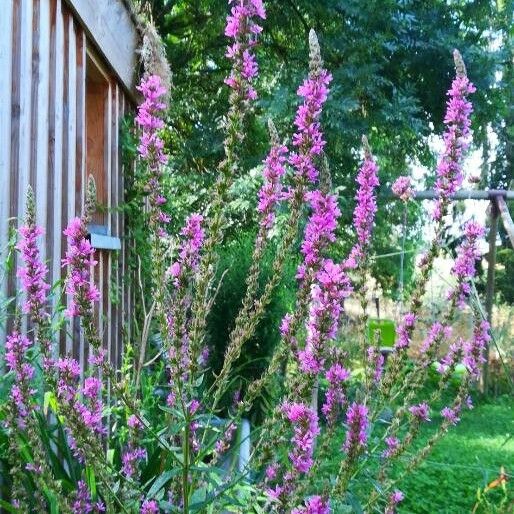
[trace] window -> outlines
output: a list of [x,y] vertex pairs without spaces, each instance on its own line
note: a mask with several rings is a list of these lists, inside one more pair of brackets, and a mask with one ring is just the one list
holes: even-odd
[[92,55],[88,51],[86,67],[86,174],[94,176],[97,192],[97,200],[99,207],[93,217],[93,224],[103,226],[107,225],[108,189],[108,178],[107,174],[108,162],[107,125],[107,116],[109,85],[108,79]]

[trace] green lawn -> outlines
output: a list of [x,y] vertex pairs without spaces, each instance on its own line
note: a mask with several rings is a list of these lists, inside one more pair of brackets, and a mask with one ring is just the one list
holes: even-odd
[[[404,478],[400,486],[406,497],[398,513],[468,513],[472,511],[476,498],[477,488],[483,487],[496,478],[502,464],[514,481],[514,400],[505,398],[494,403],[479,403],[472,411],[464,413],[460,424],[452,429],[435,447],[427,459],[420,467],[416,473]],[[510,482],[507,486],[510,491],[511,509],[502,512],[514,512],[514,483]],[[498,498],[500,491],[491,492],[493,498]]]

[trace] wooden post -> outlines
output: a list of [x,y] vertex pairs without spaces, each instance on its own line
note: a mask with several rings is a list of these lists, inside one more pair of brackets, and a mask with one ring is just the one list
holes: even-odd
[[[488,266],[486,292],[486,310],[487,320],[492,328],[494,294],[495,269],[496,263],[496,240],[498,231],[499,211],[497,202],[497,198],[492,197],[491,202],[489,241]],[[484,355],[485,361],[483,365],[482,392],[487,396],[489,383],[489,344],[486,344]]]
[[514,249],[514,223],[508,209],[507,203],[503,197],[498,197],[497,200],[499,213],[501,216],[504,227],[507,234]]

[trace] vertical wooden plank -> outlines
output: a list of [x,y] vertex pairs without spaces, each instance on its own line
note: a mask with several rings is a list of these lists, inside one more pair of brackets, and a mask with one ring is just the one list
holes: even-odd
[[[114,82],[112,94],[112,123],[111,146],[111,234],[119,237],[118,222],[118,207],[120,200],[118,196],[118,179],[120,171],[118,159],[119,137],[119,85]],[[119,337],[118,314],[119,307],[118,302],[119,271],[118,262],[118,252],[111,252],[111,265],[110,269],[111,275],[111,286],[116,294],[110,296],[114,298],[114,305],[111,297],[111,317],[109,321],[111,332],[112,357],[111,362],[114,366],[117,366],[118,360],[118,343]]]
[[[112,207],[112,183],[111,179],[113,171],[112,147],[113,133],[113,91],[115,84],[113,87],[113,81],[109,81],[107,93],[106,110],[106,134],[105,155],[106,163],[105,167],[106,173],[107,201],[107,206],[108,210],[106,219],[109,233],[111,233],[112,227],[112,217],[111,213]],[[110,297],[110,289],[112,282],[112,252],[103,252],[105,260],[104,279],[104,296],[105,294],[104,309],[105,322],[104,325],[104,339],[106,339],[107,349],[107,357],[109,362],[112,362],[112,329],[111,325],[112,317],[112,303]]]
[[[6,256],[6,248],[8,240],[8,228],[10,185],[11,179],[10,175],[11,105],[12,54],[13,40],[13,2],[9,1],[3,8],[0,18],[0,134],[0,179],[3,186],[0,191],[0,263],[4,264]],[[2,268],[0,270],[0,302],[4,299],[7,293],[7,279]],[[5,343],[5,323],[3,310],[0,319],[0,351]],[[0,359],[0,374],[2,371],[2,363]]]
[[53,28],[51,68],[50,84],[52,89],[51,93],[50,128],[49,135],[51,143],[49,157],[50,175],[52,179],[49,183],[49,215],[51,225],[48,225],[52,232],[49,242],[51,254],[51,273],[53,283],[61,278],[61,260],[63,246],[62,223],[62,168],[63,162],[62,158],[63,150],[63,74],[64,60],[63,52],[64,46],[64,27],[61,0],[55,0],[55,9],[53,13]]
[[[32,58],[33,48],[32,44],[33,28],[33,0],[21,0],[21,7],[20,12],[21,16],[20,49],[20,75],[19,108],[19,144],[18,149],[19,153],[18,164],[18,209],[17,213],[19,222],[25,216],[26,197],[26,192],[29,184],[31,161],[31,146],[32,126],[31,121],[32,111],[31,107],[32,89]],[[36,9],[36,16],[40,6],[35,5]]]
[[[60,80],[62,81],[62,128],[61,181],[60,208],[61,230],[67,226],[68,220],[68,207],[69,202],[68,187],[68,178],[69,146],[68,131],[70,110],[69,109],[69,35],[69,26],[71,19],[70,14],[65,3],[61,4],[62,12],[62,76]],[[70,323],[67,319],[60,335],[60,350],[61,354],[68,354],[71,339],[69,334],[70,330]],[[63,259],[66,249],[66,245],[62,244],[59,259]],[[65,295],[63,300],[66,306],[69,307],[71,299],[69,295]]]
[[[46,226],[48,203],[47,199],[48,189],[48,149],[49,111],[50,35],[50,0],[39,0],[38,60],[37,75],[37,89],[33,101],[33,106],[37,104],[37,116],[34,128],[36,132],[34,140],[36,151],[35,161],[33,165],[36,174],[35,181],[36,217],[38,225]],[[43,244],[41,250],[42,257],[46,259],[46,248]]]
[[[76,58],[76,142],[75,146],[76,150],[75,177],[75,211],[78,215],[82,213],[84,193],[85,173],[86,143],[86,120],[85,114],[86,104],[86,40],[84,32],[80,26],[76,26],[76,48],[75,50]],[[73,325],[73,355],[81,364],[81,370],[84,371],[84,338],[80,326],[79,320],[75,319]]]
[[[76,78],[77,74],[76,65],[77,58],[76,53],[76,35],[73,17],[68,13],[65,18],[66,22],[65,29],[66,33],[65,42],[66,47],[65,54],[66,61],[64,77],[65,101],[65,107],[67,111],[66,120],[63,129],[64,131],[63,138],[66,142],[66,152],[62,155],[66,159],[63,163],[63,189],[67,192],[63,197],[63,225],[68,223],[76,214],[75,210],[76,198],[75,186],[76,144],[77,119],[76,114]],[[74,320],[69,325],[66,338],[66,353],[73,354],[73,344]]]

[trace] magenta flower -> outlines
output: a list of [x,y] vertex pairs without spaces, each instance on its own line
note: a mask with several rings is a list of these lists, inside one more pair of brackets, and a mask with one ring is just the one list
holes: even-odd
[[62,261],[62,265],[68,267],[68,275],[66,281],[66,293],[71,296],[70,304],[66,312],[68,317],[83,316],[92,313],[93,302],[98,301],[100,297],[100,293],[96,287],[91,281],[91,268],[98,263],[94,260],[94,250],[87,238],[88,234],[87,228],[84,219],[76,217],[69,222],[68,226],[63,232],[67,237],[68,244],[65,257]]
[[426,422],[430,421],[429,416],[429,408],[428,403],[425,402],[409,407],[409,411],[414,417],[415,418],[420,421],[426,421]]
[[35,370],[33,366],[29,363],[27,353],[32,346],[31,341],[17,330],[15,330],[7,337],[5,345],[6,351],[5,356],[5,360],[8,370],[14,372],[14,383],[12,384],[10,394],[11,406],[16,423],[20,429],[26,428],[26,419],[31,410],[31,399],[36,392],[31,386],[31,382]]
[[388,436],[390,437],[386,437],[385,442],[387,447],[382,454],[384,458],[388,458],[393,456],[396,452],[400,446],[400,441],[397,437],[393,436]]
[[366,446],[368,437],[367,430],[369,425],[368,414],[368,409],[365,405],[354,402],[350,406],[347,412],[347,417],[346,422],[347,426],[346,439],[343,448],[348,454],[355,454],[361,451]]
[[373,381],[376,385],[380,382],[383,372],[385,359],[383,354],[374,346],[370,346],[367,351],[367,357],[370,364],[373,370]]
[[464,307],[465,303],[471,292],[471,284],[476,272],[476,262],[480,259],[481,255],[478,248],[479,239],[484,235],[485,231],[483,227],[476,222],[470,221],[464,226],[464,241],[457,250],[457,257],[452,269],[452,274],[456,277],[457,283],[456,287],[449,293],[449,297],[455,299],[457,304],[460,308]]
[[365,158],[356,179],[358,186],[356,197],[356,205],[353,216],[354,226],[357,236],[357,241],[352,249],[348,258],[344,265],[349,268],[355,268],[364,256],[366,248],[369,244],[377,208],[375,190],[379,184],[378,173],[378,167],[370,151],[366,138],[363,138]]
[[160,181],[162,173],[161,168],[167,163],[168,158],[164,151],[164,142],[158,132],[165,126],[161,116],[166,106],[162,99],[167,93],[161,82],[161,78],[155,74],[142,79],[137,89],[143,94],[144,100],[139,106],[136,122],[141,129],[140,142],[138,149],[141,158],[147,162],[150,176],[148,180],[147,189],[149,193],[150,213],[150,220],[159,236],[163,238],[166,234],[161,225],[169,224],[170,218],[160,208],[167,201],[162,194],[162,187]]
[[89,490],[85,482],[81,480],[77,485],[78,485],[71,508],[72,514],[89,514],[93,513],[96,514],[105,512],[105,507],[102,502],[97,502],[93,504]]
[[334,363],[328,370],[326,374],[326,378],[329,384],[324,403],[322,407],[322,411],[326,418],[329,425],[334,425],[337,419],[337,415],[346,402],[345,388],[346,386],[345,382],[350,378],[350,372],[338,363]]
[[305,501],[305,506],[293,509],[290,514],[330,514],[330,509],[328,501],[320,496],[317,495],[312,497]]
[[271,228],[275,219],[275,211],[282,195],[282,185],[281,180],[285,173],[285,167],[286,157],[288,150],[286,146],[279,144],[278,137],[273,126],[270,130],[272,138],[272,145],[269,153],[264,163],[265,165],[263,171],[264,183],[259,192],[259,200],[257,209],[261,216],[260,224],[262,228],[267,229]]
[[320,431],[318,424],[318,417],[315,411],[303,404],[297,403],[285,404],[282,409],[287,418],[294,428],[294,434],[291,441],[293,448],[289,455],[292,464],[295,471],[300,474],[305,474],[310,470],[313,464],[313,459],[314,447],[316,438]]
[[447,420],[447,422],[453,425],[457,425],[460,420],[461,419],[457,416],[460,412],[460,408],[457,407],[453,408],[448,407],[444,407],[441,411],[441,416]]
[[389,497],[389,501],[387,506],[385,510],[385,514],[394,514],[396,511],[396,506],[401,502],[404,500],[404,493],[398,490],[394,490]]
[[422,363],[425,367],[429,365],[434,355],[437,351],[442,341],[450,339],[452,332],[452,328],[439,322],[434,322],[431,326],[427,335],[423,341],[420,348],[420,353],[422,357]]
[[298,130],[293,136],[293,145],[297,148],[297,152],[291,154],[290,163],[295,168],[297,176],[302,180],[306,180],[312,183],[317,181],[319,172],[315,165],[314,158],[320,155],[326,143],[323,136],[319,120],[321,116],[323,106],[328,97],[328,86],[332,80],[332,76],[327,70],[322,68],[319,46],[315,33],[311,30],[309,37],[311,52],[310,74],[298,90],[298,95],[305,100],[298,108],[294,123]]
[[410,177],[406,176],[399,176],[392,185],[392,192],[398,197],[405,202],[414,197],[414,192],[411,181]]
[[309,203],[312,209],[312,213],[310,216],[305,229],[304,239],[301,246],[301,252],[304,257],[304,262],[298,267],[297,278],[303,279],[308,268],[312,269],[316,272],[319,268],[322,262],[322,255],[328,244],[335,241],[335,232],[337,225],[337,220],[341,214],[337,204],[337,200],[334,195],[321,193],[318,189],[306,194],[306,199]]
[[47,300],[47,292],[50,287],[45,281],[48,270],[47,266],[42,262],[37,242],[38,237],[44,234],[44,230],[32,223],[29,225],[25,225],[19,228],[19,233],[21,237],[17,247],[20,252],[24,266],[18,268],[17,275],[20,279],[22,288],[26,296],[23,306],[23,311],[32,316],[34,320],[41,320],[49,315],[45,311]]
[[490,326],[487,321],[483,321],[475,327],[473,337],[470,341],[463,342],[462,347],[463,356],[462,361],[473,378],[478,379],[480,375],[480,366],[485,362],[484,351],[488,343],[491,339],[490,332]]
[[159,513],[159,509],[157,501],[153,500],[146,500],[141,504],[140,514],[157,514]]
[[227,22],[225,30],[225,35],[234,41],[227,48],[226,57],[233,61],[231,74],[225,79],[225,83],[231,88],[244,100],[249,101],[258,98],[253,83],[258,74],[258,67],[253,50],[257,43],[257,38],[263,28],[253,21],[257,18],[266,19],[266,13],[262,0],[229,0],[229,4],[233,4],[231,11],[227,18]]
[[412,332],[414,328],[417,318],[416,314],[410,313],[405,313],[403,320],[396,330],[397,340],[395,344],[395,349],[407,349],[410,345]]
[[462,158],[469,145],[472,105],[467,99],[468,95],[475,92],[475,88],[466,75],[466,71],[459,52],[455,49],[454,54],[457,74],[448,93],[449,99],[447,103],[447,109],[444,121],[447,127],[446,131],[443,137],[445,147],[437,167],[437,176],[435,188],[440,195],[433,214],[434,220],[439,221],[445,213],[445,206],[448,199],[462,185],[463,175],[461,164]]
[[331,259],[326,259],[316,276],[317,283],[312,286],[308,320],[306,324],[307,334],[305,348],[298,353],[300,368],[306,374],[318,374],[323,369],[327,344],[336,337],[343,308],[342,303],[345,298],[349,296],[351,289],[350,281],[342,266],[334,263]]

